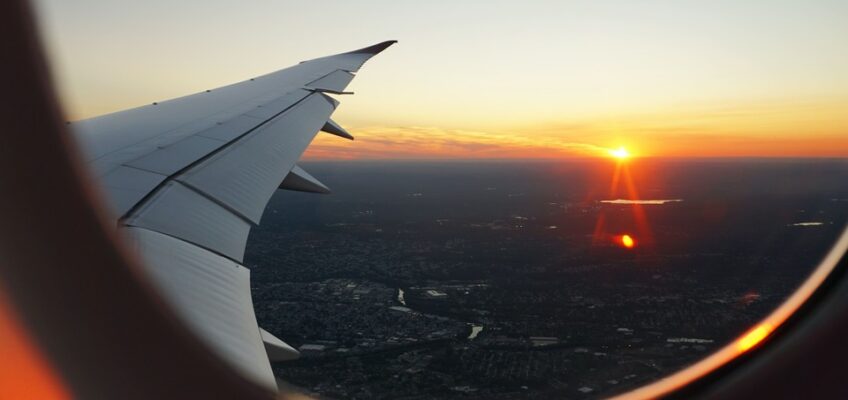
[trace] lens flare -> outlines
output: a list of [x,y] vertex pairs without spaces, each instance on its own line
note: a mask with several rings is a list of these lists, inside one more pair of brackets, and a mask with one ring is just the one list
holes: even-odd
[[620,236],[619,240],[621,245],[627,249],[631,249],[635,247],[636,243],[634,239],[629,235],[627,234],[623,234],[625,235]]
[[764,339],[772,332],[773,328],[770,324],[761,324],[751,330],[743,336],[737,340],[737,348],[740,353],[750,349],[759,343]]

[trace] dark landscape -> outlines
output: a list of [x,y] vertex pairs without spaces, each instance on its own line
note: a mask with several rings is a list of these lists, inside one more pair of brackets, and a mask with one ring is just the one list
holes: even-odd
[[[249,240],[245,264],[251,269],[255,308],[260,326],[302,351],[302,359],[273,365],[277,377],[301,391],[322,398],[359,399],[500,398],[596,398],[618,393],[674,372],[733,340],[785,299],[816,265],[848,221],[848,161],[827,159],[775,159],[629,160],[618,168],[614,160],[589,159],[556,161],[312,162],[301,166],[334,190],[330,196],[278,191]],[[621,244],[623,234],[636,241],[631,249]],[[614,200],[652,200],[633,204]]]

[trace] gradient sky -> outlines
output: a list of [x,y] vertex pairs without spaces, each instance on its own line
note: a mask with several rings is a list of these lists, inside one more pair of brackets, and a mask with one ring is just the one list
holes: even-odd
[[641,156],[848,156],[848,2],[840,0],[691,0],[491,1],[255,1],[193,0],[187,1],[37,0],[44,36],[69,119],[80,119],[196,92],[272,71],[311,58],[346,51],[392,38],[401,42],[367,63],[349,88],[358,94],[344,100],[334,117],[358,138],[354,143],[321,134],[307,154],[311,158],[511,158],[603,155],[606,148],[624,146]]

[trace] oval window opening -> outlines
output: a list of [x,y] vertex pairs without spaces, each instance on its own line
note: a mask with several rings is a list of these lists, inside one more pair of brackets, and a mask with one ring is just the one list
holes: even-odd
[[[197,3],[133,5],[134,13],[104,2],[89,13],[73,2],[35,1],[69,123],[83,150],[103,149],[87,141],[106,120],[119,136],[120,119],[86,120],[139,105],[173,116],[144,123],[151,135],[114,151],[85,153],[101,188],[134,191],[141,203],[167,191],[182,196],[150,206],[126,206],[119,225],[160,243],[179,240],[183,257],[230,274],[205,274],[215,293],[226,293],[236,304],[181,313],[190,326],[214,338],[236,331],[204,325],[221,314],[244,316],[265,346],[246,356],[227,347],[236,366],[288,391],[329,398],[558,398],[651,397],[671,392],[764,345],[825,280],[845,251],[848,216],[848,91],[845,23],[832,17],[848,10],[825,0],[791,4],[633,4],[624,1],[502,4],[360,4],[355,8],[307,4],[221,5],[213,9]],[[266,178],[274,161],[290,170],[265,208],[244,210],[251,184]],[[357,71],[365,55],[385,50],[390,41],[341,54],[341,58],[298,64],[303,58],[370,44],[373,37],[402,42]],[[244,143],[276,125],[283,135],[302,128],[310,134],[284,145],[273,141]],[[204,175],[196,169],[238,153],[240,158]],[[214,187],[242,167],[253,172],[227,188]],[[319,124],[296,119],[299,112],[323,115]],[[159,251],[154,259],[165,263],[176,251]],[[180,202],[198,201],[198,207],[167,208]],[[350,20],[370,21],[350,33]],[[164,297],[172,303],[206,300]],[[248,359],[271,360],[257,369]],[[257,75],[293,65],[279,75]],[[185,219],[207,230],[200,236]],[[164,101],[192,92],[195,97]],[[196,119],[178,120],[195,111]]]

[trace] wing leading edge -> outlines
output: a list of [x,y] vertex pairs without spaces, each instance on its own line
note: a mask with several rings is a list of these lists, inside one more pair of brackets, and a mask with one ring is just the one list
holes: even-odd
[[270,198],[278,188],[324,193],[330,190],[295,164],[319,130],[350,139],[354,137],[329,118],[339,103],[327,94],[342,94],[363,63],[395,42],[389,41],[353,51],[307,61],[282,70],[217,89],[70,124],[74,133],[114,213],[119,229],[144,260],[151,279],[188,326],[214,351],[250,379],[274,391],[277,387],[269,362],[296,358],[298,352],[257,325],[250,294],[249,270],[242,265],[248,230],[258,223]]

